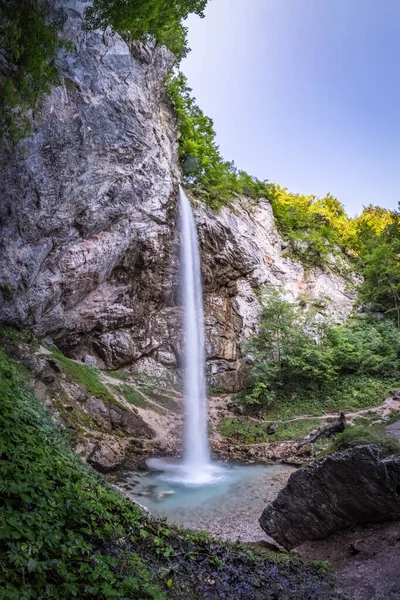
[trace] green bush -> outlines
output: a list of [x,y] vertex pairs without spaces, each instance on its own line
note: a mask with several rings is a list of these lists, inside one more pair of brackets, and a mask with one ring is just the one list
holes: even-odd
[[382,321],[354,318],[342,326],[331,326],[327,323],[321,323],[312,307],[304,308],[304,301],[297,305],[286,300],[279,291],[273,288],[267,288],[262,298],[264,306],[261,314],[259,331],[248,343],[247,349],[254,361],[251,372],[253,380],[252,390],[237,397],[241,404],[253,411],[255,406],[273,418],[301,414],[320,415],[327,412],[354,411],[378,404],[389,394],[391,387],[395,387],[400,380],[400,331],[390,319]]
[[86,8],[87,27],[105,29],[109,26],[129,42],[137,40],[145,42],[152,41],[165,45],[174,53],[179,60],[187,54],[187,28],[182,25],[183,20],[193,13],[203,16],[203,12],[208,0],[175,0],[169,3],[162,0],[126,0],[122,2],[116,2],[112,0],[93,0],[90,6]]
[[[121,558],[105,553],[105,542],[112,540],[116,541],[133,527],[142,518],[138,509],[107,487],[102,479],[85,466],[70,452],[41,405],[36,401],[26,382],[26,376],[22,368],[14,364],[0,350],[1,420],[0,455],[0,576],[3,582],[2,597],[6,600],[27,600],[33,598],[65,599],[73,597],[86,598],[160,598],[164,597],[152,583],[152,577],[137,555],[133,553],[126,557],[126,565],[121,565]],[[123,567],[127,576],[124,580],[118,573]]]
[[59,34],[61,23],[49,20],[44,10],[39,7],[36,0],[6,0],[0,3],[0,44],[5,57],[0,72],[0,137],[16,142],[30,131],[30,123],[25,114],[28,109],[33,109],[42,95],[49,93],[52,85],[59,83],[58,67],[56,62],[59,49],[66,45],[64,41],[60,39]]
[[336,437],[326,452],[329,454],[347,449],[358,445],[373,444],[379,448],[383,457],[400,453],[400,441],[386,435],[383,431],[373,427],[352,427],[344,429],[344,432],[336,436]]

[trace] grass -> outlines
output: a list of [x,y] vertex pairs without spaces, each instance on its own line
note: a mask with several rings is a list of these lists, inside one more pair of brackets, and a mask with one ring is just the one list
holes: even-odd
[[58,348],[52,348],[53,357],[56,359],[64,373],[71,379],[77,383],[82,385],[88,394],[100,399],[106,404],[118,404],[114,396],[105,385],[101,382],[98,371],[92,367],[72,360],[64,356],[64,355]]
[[38,340],[34,338],[31,332],[27,329],[19,330],[13,327],[0,324],[0,338],[13,342],[18,343],[24,343],[33,344],[35,348],[39,346]]
[[363,427],[371,425],[374,423],[379,422],[383,422],[381,415],[373,411],[369,411],[369,412],[362,415],[357,416],[352,419],[352,422],[354,426],[359,426]]
[[328,454],[341,451],[358,445],[373,444],[379,448],[383,457],[400,453],[400,441],[386,435],[382,429],[375,427],[350,427],[345,429],[343,433],[338,434],[331,444],[327,449],[325,453]]
[[119,389],[121,390],[125,398],[129,403],[134,405],[138,407],[146,408],[150,407],[148,403],[143,396],[143,395],[138,392],[134,387],[127,385],[122,385]]
[[0,414],[0,557],[2,588],[1,596],[6,600],[69,600],[74,597],[83,600],[188,600],[216,600],[220,598],[240,598],[244,600],[265,600],[268,596],[286,600],[334,598],[330,585],[320,564],[305,563],[296,557],[288,557],[287,561],[261,555],[238,543],[233,544],[213,540],[206,534],[180,529],[143,514],[138,507],[113,489],[102,476],[98,475],[69,450],[62,429],[56,427],[45,408],[36,400],[28,383],[29,374],[0,351],[0,386],[2,402]]
[[107,371],[107,375],[108,375],[113,378],[117,379],[121,381],[127,381],[132,375],[129,371],[122,369],[117,369],[119,370],[115,370]]
[[155,402],[161,406],[173,412],[177,412],[180,408],[178,402],[172,398],[162,393],[158,390],[147,388],[139,388],[143,393],[147,395]]
[[283,420],[302,415],[309,415],[317,417],[329,413],[335,414],[341,412],[354,412],[379,405],[390,395],[390,390],[399,383],[393,380],[382,380],[369,377],[346,376],[318,393],[301,389],[286,390],[285,395],[278,399],[275,405],[264,415],[270,420]]
[[224,421],[220,427],[220,433],[225,436],[240,443],[256,443],[286,441],[301,440],[313,430],[318,427],[324,422],[320,419],[301,419],[289,422],[277,422],[278,426],[277,432],[273,434],[268,434],[266,430],[268,426],[271,422],[264,421],[260,422],[238,417],[233,418],[229,417]]

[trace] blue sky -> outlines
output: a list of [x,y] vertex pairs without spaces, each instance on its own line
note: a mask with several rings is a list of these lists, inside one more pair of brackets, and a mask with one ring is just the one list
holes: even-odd
[[233,159],[237,166],[260,178],[279,183],[294,192],[322,195],[329,191],[340,199],[351,214],[361,211],[363,205],[371,203],[395,209],[400,198],[400,0],[209,0],[205,20],[192,16],[188,21],[191,52],[182,67],[200,107],[213,119],[221,152],[226,159]]

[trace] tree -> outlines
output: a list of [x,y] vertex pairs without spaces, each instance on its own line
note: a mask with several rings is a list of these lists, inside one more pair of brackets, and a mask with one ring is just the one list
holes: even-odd
[[93,0],[91,6],[86,8],[87,27],[105,29],[109,27],[120,34],[127,41],[154,41],[158,44],[164,44],[174,53],[179,60],[187,54],[187,29],[182,25],[182,21],[190,14],[195,13],[201,17],[208,0],[126,0],[122,2],[118,0]]
[[396,213],[392,222],[387,225],[381,234],[371,238],[364,245],[362,250],[363,272],[365,280],[361,290],[361,297],[364,302],[370,303],[373,309],[382,311],[389,316],[393,317],[400,328],[400,216]]
[[250,403],[266,404],[277,397],[285,387],[296,385],[317,387],[336,376],[333,348],[327,341],[327,327],[319,322],[312,310],[302,310],[299,306],[287,301],[280,291],[273,287],[269,287],[265,292],[262,299],[264,305],[261,314],[259,331],[249,343],[248,348],[254,360],[252,371],[253,380],[255,384],[253,391],[248,397]]

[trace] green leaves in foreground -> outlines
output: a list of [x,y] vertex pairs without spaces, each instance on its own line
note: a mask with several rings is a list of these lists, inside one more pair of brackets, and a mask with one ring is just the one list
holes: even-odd
[[137,555],[131,553],[124,557],[124,577],[119,577],[121,557],[106,555],[105,544],[127,534],[141,517],[137,509],[106,486],[103,480],[87,467],[65,447],[63,439],[49,419],[44,409],[35,399],[29,387],[22,368],[14,364],[0,351],[0,386],[1,391],[0,422],[1,430],[0,447],[0,564],[1,598],[5,600],[26,600],[31,598],[68,599],[73,598],[163,598],[152,584],[150,575]]
[[238,598],[245,600],[266,600],[272,596],[287,600],[330,598],[329,587],[317,565],[305,564],[292,556],[284,561],[258,555],[241,545],[212,540],[205,532],[184,531],[142,514],[135,505],[111,489],[104,479],[83,463],[64,445],[64,439],[30,389],[24,370],[0,352],[0,600],[70,600],[74,598],[81,600],[172,600]]

